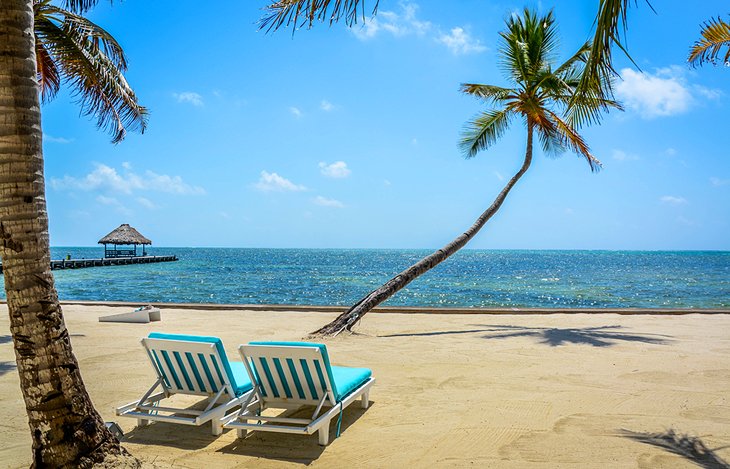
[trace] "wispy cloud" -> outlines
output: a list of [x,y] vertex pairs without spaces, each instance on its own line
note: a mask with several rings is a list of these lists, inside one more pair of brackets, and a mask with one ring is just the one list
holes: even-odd
[[344,208],[344,204],[342,202],[335,199],[327,198],[322,196],[318,196],[313,199],[313,203],[320,206],[338,208]]
[[113,208],[118,212],[126,216],[133,214],[133,212],[125,206],[117,199],[113,197],[109,197],[100,195],[95,198],[97,202],[103,205],[109,206]]
[[665,196],[660,197],[660,201],[665,204],[678,206],[687,204],[688,202],[684,197],[678,196],[665,195]]
[[346,178],[351,174],[351,170],[347,166],[347,164],[343,161],[339,161],[329,164],[325,162],[320,162],[319,166],[321,174],[327,177],[334,178]]
[[334,105],[330,102],[327,100],[322,100],[320,104],[320,109],[326,112],[329,112],[334,110],[335,109],[335,105]]
[[266,171],[262,171],[258,182],[253,185],[258,190],[264,192],[295,192],[308,190],[305,186],[296,184],[274,172],[270,173]]
[[677,65],[658,69],[653,73],[641,73],[628,68],[622,69],[620,73],[622,80],[617,84],[616,89],[617,96],[626,104],[628,108],[639,113],[644,119],[676,115],[686,112],[698,101],[698,97],[707,98],[717,98],[721,92],[696,85],[690,84],[687,79],[687,72]]
[[188,103],[194,106],[199,107],[203,107],[204,103],[201,95],[197,93],[189,91],[178,93],[173,93],[173,97],[180,103]]
[[75,190],[92,191],[97,190],[109,193],[131,194],[137,191],[152,191],[183,195],[198,195],[205,194],[205,190],[201,187],[185,183],[180,176],[172,176],[164,174],[158,174],[148,169],[141,175],[126,169],[120,173],[115,168],[102,164],[97,164],[95,169],[86,175],[79,178],[67,175],[60,179],[56,178],[50,179],[51,187],[57,190]]
[[466,31],[461,27],[453,27],[449,33],[441,34],[438,38],[438,42],[444,44],[455,55],[464,55],[474,53],[478,53],[486,51],[487,47],[482,44],[479,40],[474,38]]
[[150,210],[155,210],[159,208],[159,206],[154,203],[150,200],[144,197],[139,197],[136,199],[139,204],[146,208]]
[[448,32],[443,32],[441,27],[430,22],[418,18],[419,5],[415,3],[401,2],[398,11],[380,11],[376,17],[365,20],[360,28],[352,28],[352,32],[360,41],[366,41],[374,38],[383,32],[397,38],[410,36],[423,37],[445,45],[454,55],[460,55],[484,52],[487,48],[479,40],[471,36],[465,27],[459,26],[447,28]]
[[713,186],[718,187],[728,185],[730,185],[730,179],[723,179],[716,177],[710,177],[710,182]]
[[75,140],[62,137],[57,137],[49,135],[44,133],[43,136],[43,141],[47,143],[50,143],[67,144],[71,143]]
[[296,118],[300,118],[302,115],[302,111],[298,108],[293,106],[289,108],[289,112]]
[[503,175],[498,171],[494,171],[494,174],[496,178],[500,181],[504,181],[505,179],[504,175]]
[[614,149],[611,156],[614,160],[621,161],[635,161],[640,159],[637,155],[624,152],[624,151],[616,149]]

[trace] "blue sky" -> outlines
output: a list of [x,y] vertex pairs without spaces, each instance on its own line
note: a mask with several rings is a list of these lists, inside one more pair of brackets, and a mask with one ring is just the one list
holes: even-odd
[[[342,25],[268,34],[256,30],[264,1],[225,1],[204,9],[199,2],[146,2],[130,0],[112,5],[102,2],[89,16],[115,35],[131,59],[127,78],[151,113],[146,134],[131,134],[117,146],[80,113],[67,92],[42,108],[51,244],[58,246],[89,246],[121,223],[130,223],[160,246],[435,248],[447,243],[475,220],[521,164],[526,132],[516,121],[498,145],[468,161],[461,156],[456,144],[464,123],[485,107],[457,90],[463,81],[507,85],[495,60],[499,33],[507,16],[527,5],[547,12],[551,2],[505,2],[481,0],[381,1],[379,15],[350,29]],[[490,249],[730,249],[730,163],[727,140],[730,68],[707,66],[693,70],[685,65],[686,53],[706,18],[728,14],[726,1],[687,2],[653,2],[656,14],[643,3],[630,9],[628,47],[640,71],[618,52],[616,64],[623,78],[616,87],[627,112],[612,112],[602,123],[583,132],[605,169],[594,175],[584,161],[569,153],[555,159],[537,153],[530,172],[519,182],[500,211],[468,247]],[[597,2],[573,1],[554,2],[564,59],[589,37]]]

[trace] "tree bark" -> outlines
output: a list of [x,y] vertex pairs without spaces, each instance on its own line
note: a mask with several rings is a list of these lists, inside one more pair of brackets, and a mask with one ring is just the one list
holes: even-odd
[[97,464],[139,467],[139,462],[127,453],[107,429],[92,403],[83,383],[62,314],[50,269],[49,239],[45,195],[41,124],[34,44],[32,0],[2,0],[0,11],[0,247],[11,329],[22,393],[26,406],[32,438],[33,467],[91,467]]
[[351,331],[353,326],[366,314],[376,306],[385,301],[418,277],[442,262],[452,255],[468,243],[500,208],[511,189],[529,168],[532,160],[533,144],[533,124],[528,122],[527,142],[524,162],[521,168],[510,180],[487,210],[483,212],[470,228],[447,245],[427,256],[394,277],[377,289],[371,292],[330,323],[310,334],[312,337],[335,336],[344,330]]

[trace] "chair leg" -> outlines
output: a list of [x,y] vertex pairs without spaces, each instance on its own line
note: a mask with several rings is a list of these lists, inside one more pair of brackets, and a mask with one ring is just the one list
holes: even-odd
[[362,394],[361,402],[361,406],[363,409],[367,409],[369,405],[369,390]]
[[212,422],[212,433],[214,436],[218,436],[222,434],[223,430],[223,426],[219,419],[215,418],[214,418]]
[[324,446],[326,446],[329,442],[329,421],[325,422],[318,431],[318,441],[319,445]]
[[137,422],[137,427],[144,427],[150,424],[150,420],[144,419],[139,419],[138,417]]
[[246,429],[242,429],[240,428],[236,430],[237,432],[237,438],[242,439],[243,439],[246,437],[247,431]]

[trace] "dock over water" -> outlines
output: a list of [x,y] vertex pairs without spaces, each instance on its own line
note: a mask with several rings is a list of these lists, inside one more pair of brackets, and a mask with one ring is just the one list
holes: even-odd
[[[178,261],[177,255],[168,255],[166,256],[136,256],[109,258],[75,259],[51,260],[50,265],[51,270],[68,269],[73,269],[104,266],[126,265]],[[0,274],[3,270],[2,265],[0,265]]]

